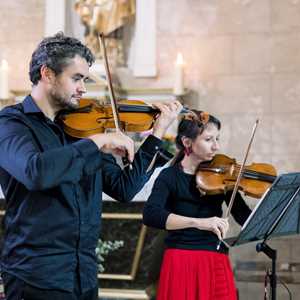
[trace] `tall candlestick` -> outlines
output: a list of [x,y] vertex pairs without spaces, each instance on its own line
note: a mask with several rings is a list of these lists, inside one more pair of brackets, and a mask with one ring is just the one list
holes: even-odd
[[8,99],[9,97],[8,80],[8,65],[7,61],[3,59],[0,66],[0,99]]
[[173,93],[176,95],[180,95],[184,94],[184,66],[183,57],[181,53],[178,53],[175,65],[174,84]]

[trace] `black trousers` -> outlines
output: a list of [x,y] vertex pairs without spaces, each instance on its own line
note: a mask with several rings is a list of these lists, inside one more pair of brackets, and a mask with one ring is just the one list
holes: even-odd
[[41,289],[28,284],[22,280],[14,276],[7,273],[2,273],[2,277],[3,281],[6,300],[98,300],[98,286],[82,294],[79,291],[79,287],[77,279],[76,281],[76,286],[73,292],[68,292],[59,290]]

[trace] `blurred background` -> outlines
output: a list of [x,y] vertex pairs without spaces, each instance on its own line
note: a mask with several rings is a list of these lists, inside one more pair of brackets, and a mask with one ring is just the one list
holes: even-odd
[[[151,101],[179,99],[185,106],[206,111],[218,117],[222,123],[221,146],[224,153],[240,162],[244,156],[255,120],[259,118],[260,122],[249,154],[248,163],[257,162],[270,163],[276,167],[278,174],[300,171],[300,0],[90,0],[7,0],[0,2],[0,107],[20,101],[31,90],[28,73],[31,54],[42,38],[60,31],[78,38],[92,49],[97,58],[88,87],[87,97],[106,102],[108,96],[103,67],[103,59],[97,43],[97,33],[104,31],[113,81],[118,97]],[[152,245],[157,232],[143,229],[140,224],[140,212],[149,191],[148,187],[136,197],[136,202],[120,211],[116,211],[113,202],[108,201],[104,209],[106,220],[103,227],[105,239],[115,241],[131,240],[131,252],[122,255],[127,258],[127,267],[119,266],[116,258],[111,259],[109,272],[131,277],[106,278],[103,274],[99,284],[108,292],[101,297],[125,297],[124,289],[132,291],[128,299],[148,299],[145,290],[154,281],[149,274],[155,255]],[[253,243],[231,249],[231,253],[240,299],[244,300],[263,297],[265,271],[270,263],[269,259],[257,252]],[[300,291],[300,236],[294,236],[272,240],[269,245],[278,250],[278,276],[288,287],[295,300]],[[278,299],[288,299],[288,290],[278,280]],[[166,136],[171,149],[176,126]],[[117,225],[119,235],[115,236],[105,229]],[[136,216],[128,220],[122,215],[125,211]],[[109,251],[108,258],[121,250],[121,248]],[[258,201],[249,198],[248,202],[253,208]],[[239,231],[233,224],[233,233]],[[127,226],[125,222],[132,222],[132,226]],[[133,266],[137,271],[132,273]]]

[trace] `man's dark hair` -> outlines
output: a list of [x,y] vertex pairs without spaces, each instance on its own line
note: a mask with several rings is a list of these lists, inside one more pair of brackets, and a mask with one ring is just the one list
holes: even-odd
[[65,36],[62,32],[59,32],[53,36],[45,38],[42,40],[32,55],[29,73],[31,82],[35,85],[38,83],[41,78],[40,69],[44,65],[50,68],[57,75],[61,73],[64,69],[64,68],[70,64],[70,59],[71,59],[78,55],[86,60],[89,66],[91,66],[95,60],[94,56],[90,50],[77,39],[75,38]]

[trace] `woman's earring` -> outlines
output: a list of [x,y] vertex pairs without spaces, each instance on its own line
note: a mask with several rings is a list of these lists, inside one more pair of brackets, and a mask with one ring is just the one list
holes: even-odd
[[185,155],[189,156],[192,152],[192,148],[190,147],[185,147],[184,152]]

